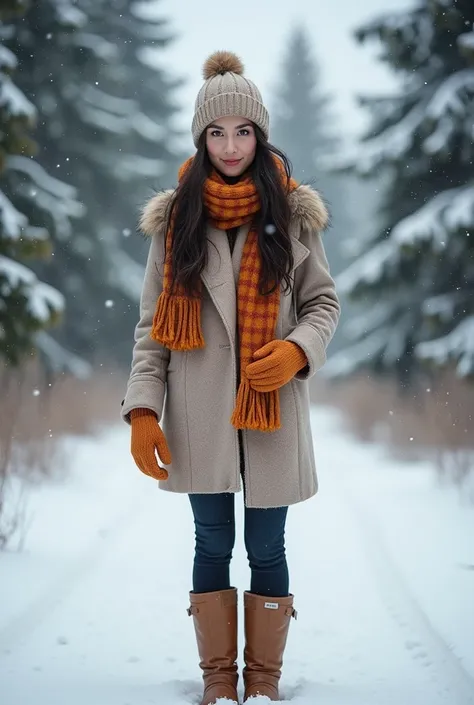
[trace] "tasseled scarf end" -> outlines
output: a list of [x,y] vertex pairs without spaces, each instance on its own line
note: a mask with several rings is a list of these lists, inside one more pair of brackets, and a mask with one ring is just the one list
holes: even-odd
[[[172,350],[187,351],[206,347],[200,324],[200,310],[201,302],[200,298],[191,298],[173,295],[163,291],[158,298],[150,336],[154,340]],[[280,404],[278,391],[266,392],[258,392],[251,388],[249,381],[243,376],[239,387],[234,411],[231,418],[232,425],[237,429],[255,430],[272,432],[281,428],[280,417]]]
[[184,296],[171,295],[163,290],[158,299],[150,335],[152,339],[164,345],[172,350],[185,351],[206,347],[200,324],[200,310],[201,302],[200,298],[191,298]]
[[277,390],[270,392],[258,392],[250,387],[249,381],[243,377],[238,390],[235,408],[231,420],[232,425],[237,429],[242,429],[264,431],[272,432],[281,428],[280,417],[280,408],[279,395]]

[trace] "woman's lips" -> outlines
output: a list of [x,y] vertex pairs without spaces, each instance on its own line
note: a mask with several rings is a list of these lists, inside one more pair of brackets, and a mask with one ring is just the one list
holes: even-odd
[[226,165],[229,166],[234,166],[240,163],[241,159],[235,159],[233,160],[223,160]]

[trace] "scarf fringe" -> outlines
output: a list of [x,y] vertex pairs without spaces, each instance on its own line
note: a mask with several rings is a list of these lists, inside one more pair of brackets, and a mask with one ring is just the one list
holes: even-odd
[[242,429],[272,432],[281,428],[280,415],[280,406],[278,390],[270,392],[258,392],[251,388],[249,380],[243,377],[238,390],[235,408],[231,418],[232,425],[237,429]]
[[205,347],[205,343],[201,328],[200,317],[201,299],[172,295],[163,290],[157,301],[152,328],[150,335],[153,340],[162,344],[172,350],[187,351]]

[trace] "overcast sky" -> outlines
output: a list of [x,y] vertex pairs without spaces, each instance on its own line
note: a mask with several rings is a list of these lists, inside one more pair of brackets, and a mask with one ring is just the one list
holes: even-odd
[[187,129],[190,125],[195,97],[202,83],[202,65],[206,57],[215,49],[228,49],[236,52],[244,61],[247,76],[256,82],[269,106],[272,87],[276,83],[288,34],[294,24],[302,22],[311,36],[314,56],[319,62],[323,87],[333,95],[340,126],[348,133],[357,134],[364,127],[365,115],[354,103],[355,93],[383,92],[394,88],[394,76],[376,59],[376,44],[359,45],[353,38],[352,31],[365,21],[392,10],[403,10],[414,5],[415,0],[287,0],[224,0],[159,0],[156,11],[170,19],[171,29],[178,34],[178,39],[167,52],[166,63],[188,79],[187,85],[179,94],[184,109],[183,122]]

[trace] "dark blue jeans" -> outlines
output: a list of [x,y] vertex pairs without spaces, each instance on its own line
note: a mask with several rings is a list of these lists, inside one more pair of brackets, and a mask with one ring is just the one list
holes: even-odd
[[[193,591],[197,593],[208,592],[230,588],[230,563],[235,541],[234,493],[221,494],[193,494],[189,496],[194,516],[196,541],[193,574]],[[284,540],[286,519],[288,507],[264,509],[245,507],[245,524],[244,537],[251,573],[250,591],[255,594],[282,597],[289,595],[289,579]]]

